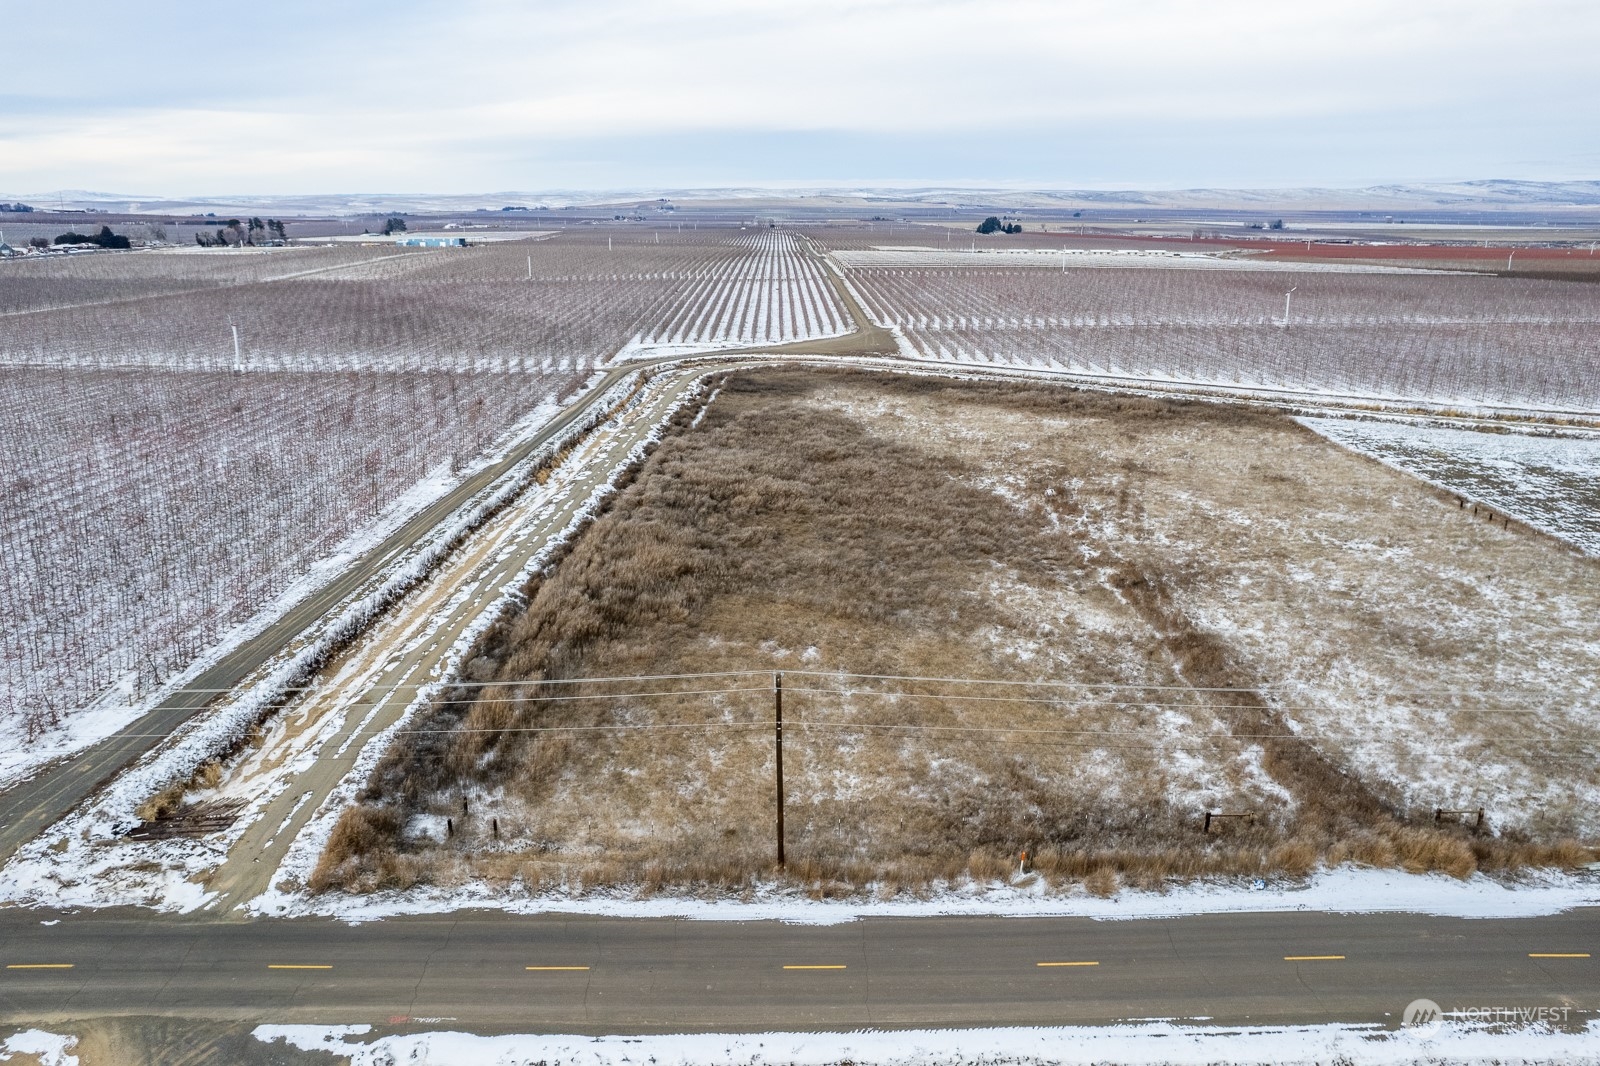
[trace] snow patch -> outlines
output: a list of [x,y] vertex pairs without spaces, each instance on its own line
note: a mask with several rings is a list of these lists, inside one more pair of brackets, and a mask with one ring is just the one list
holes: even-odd
[[1489,433],[1427,425],[1384,421],[1306,417],[1297,421],[1333,441],[1477,503],[1486,504],[1533,527],[1570,542],[1589,554],[1600,556],[1600,437],[1538,437],[1509,433]]
[[37,1029],[29,1029],[9,1036],[1,1046],[6,1054],[0,1055],[0,1062],[10,1061],[16,1054],[34,1055],[41,1066],[78,1066],[79,1058],[69,1052],[78,1044],[77,1037],[52,1033]]
[[259,1041],[350,1056],[352,1066],[423,1062],[438,1066],[476,1066],[483,1063],[582,1063],[594,1066],[647,1063],[663,1066],[748,1066],[776,1062],[806,1066],[850,1062],[886,1066],[974,1061],[992,1065],[1056,1063],[1074,1066],[1113,1062],[1146,1066],[1203,1066],[1224,1061],[1277,1063],[1281,1066],[1333,1062],[1362,1066],[1402,1066],[1406,1064],[1521,1064],[1586,1060],[1600,1053],[1600,1033],[1595,1022],[1579,1032],[1559,1032],[1546,1028],[1493,1029],[1483,1025],[1451,1021],[1434,1032],[1420,1027],[1392,1029],[1377,1025],[1256,1025],[1213,1027],[1162,1020],[1099,1027],[873,1030],[839,1033],[786,1032],[631,1035],[476,1035],[457,1031],[386,1036],[370,1043],[349,1041],[348,1036],[363,1035],[367,1026],[261,1025],[252,1032]]
[[[533,896],[512,885],[471,882],[447,888],[424,888],[359,896],[331,893],[316,897],[274,892],[259,898],[251,907],[260,913],[286,917],[320,915],[357,923],[405,915],[449,913],[473,908],[516,914],[564,913],[616,917],[669,917],[721,921],[773,920],[806,925],[831,925],[865,918],[951,916],[1049,917],[1072,916],[1106,920],[1166,918],[1203,914],[1287,912],[1364,913],[1411,913],[1464,918],[1540,917],[1600,903],[1600,880],[1577,874],[1538,873],[1508,883],[1479,874],[1463,881],[1442,875],[1412,875],[1397,870],[1341,867],[1298,881],[1275,879],[1261,888],[1248,881],[1197,882],[1160,893],[1126,890],[1111,898],[1097,898],[1078,888],[1066,893],[1052,892],[1040,878],[1025,883],[991,882],[946,886],[922,898],[876,899],[869,891],[854,899],[812,901],[796,889],[767,883],[752,889],[748,901],[659,895],[641,899],[627,887],[576,894],[545,891]],[[310,854],[299,860],[308,871],[325,836],[307,833]]]

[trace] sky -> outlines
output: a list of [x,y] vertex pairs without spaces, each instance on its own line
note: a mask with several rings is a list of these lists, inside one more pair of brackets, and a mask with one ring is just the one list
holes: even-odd
[[272,4],[154,0],[0,0],[0,24],[17,33],[0,68],[0,196],[80,189],[150,196],[738,187],[1257,188],[1483,179],[1574,180],[1600,178],[1600,5],[1590,0],[814,0],[449,0],[274,0]]

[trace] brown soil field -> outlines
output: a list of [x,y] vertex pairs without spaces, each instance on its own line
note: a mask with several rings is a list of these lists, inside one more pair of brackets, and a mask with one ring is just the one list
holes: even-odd
[[[819,895],[910,890],[1006,877],[1023,851],[1051,886],[1102,893],[1205,875],[1304,874],[1320,863],[1355,862],[1458,875],[1591,859],[1595,697],[1582,688],[1600,659],[1584,625],[1600,605],[1596,563],[1539,534],[1472,514],[1447,495],[1347,451],[1274,413],[1045,387],[776,368],[719,381],[707,407],[686,412],[609,506],[483,640],[457,689],[423,714],[391,750],[335,830],[312,887],[356,891],[484,878],[523,890],[609,886],[735,891],[776,875]],[[773,673],[784,673],[787,871],[774,866]],[[1483,826],[1434,814],[1484,806]]]

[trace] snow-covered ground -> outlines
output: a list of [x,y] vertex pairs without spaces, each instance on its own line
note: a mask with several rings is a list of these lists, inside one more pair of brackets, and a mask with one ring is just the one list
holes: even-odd
[[[970,457],[986,439],[983,468],[1034,483],[1030,495],[999,485],[1042,508],[1072,493],[1077,522],[1089,522],[1097,549],[1115,553],[1134,548],[1185,577],[1172,595],[1201,631],[1218,636],[1267,684],[1264,694],[1294,728],[1325,740],[1338,759],[1422,811],[1485,808],[1495,828],[1532,830],[1539,840],[1592,834],[1593,776],[1582,771],[1596,711],[1594,677],[1600,646],[1594,640],[1595,564],[1538,537],[1469,517],[1404,476],[1351,456],[1292,428],[1171,427],[1146,433],[1134,444],[1100,433],[1094,420],[1060,423],[1031,414],[1024,420],[985,410],[980,420],[898,397],[890,406],[868,391],[848,411],[899,442],[921,442]],[[1142,509],[1131,518],[1118,513],[1119,482],[1138,492]],[[1028,601],[1010,587],[996,599],[1014,609]],[[1180,809],[1206,806],[1176,791],[1168,796]],[[1137,458],[1145,475],[1129,479],[1119,464]],[[1171,788],[1187,769],[1179,763],[1163,781]],[[1060,482],[1062,465],[1082,473]],[[1084,608],[1055,607],[1057,619]]]
[[[968,883],[946,886],[924,898],[817,902],[767,885],[750,903],[716,902],[665,895],[640,900],[627,891],[583,895],[506,893],[504,887],[472,882],[449,890],[423,890],[355,899],[336,895],[314,898],[272,891],[255,902],[255,911],[276,915],[327,914],[358,922],[402,914],[491,906],[520,912],[558,912],[831,922],[873,915],[958,914],[1040,915],[1073,914],[1112,919],[1226,911],[1307,910],[1407,911],[1472,916],[1547,913],[1600,902],[1600,884],[1585,876],[1540,875],[1509,885],[1478,876],[1468,881],[1342,867],[1297,883],[1188,885],[1159,894],[1126,891],[1111,899],[1047,893],[1038,882]],[[45,845],[67,840],[72,861],[63,863],[60,854],[26,869],[14,866],[7,871],[11,900],[28,905],[108,905],[136,903],[186,911],[203,904],[207,895],[194,876],[218,863],[227,841],[173,841],[161,845],[160,873],[130,869],[126,854],[113,863],[93,842],[109,826],[104,809],[40,843],[33,858],[42,860]],[[1448,432],[1512,450],[1526,446],[1548,466],[1567,473],[1593,471],[1596,442],[1560,460],[1567,442]],[[313,862],[338,810],[333,803],[297,847],[284,872],[303,874]],[[116,816],[125,819],[127,809],[159,774],[152,770],[115,788]],[[1406,439],[1424,431],[1378,423],[1338,422],[1339,426],[1393,432]],[[75,868],[80,875],[65,893],[58,876],[44,874],[49,869]],[[375,741],[366,768],[384,745]]]
[[765,233],[733,239],[732,243],[748,253],[723,265],[721,269],[694,276],[690,291],[641,342],[646,346],[720,346],[787,342],[840,334],[849,330],[848,315],[840,308],[816,261],[801,252],[798,240],[789,233]]
[[71,1053],[78,1041],[76,1037],[37,1029],[27,1029],[8,1036],[0,1047],[0,1062],[10,1062],[18,1055],[28,1055],[41,1066],[79,1066],[79,1058]]
[[609,365],[673,357],[691,358],[699,355],[750,347],[752,342],[736,339],[691,343],[670,343],[646,342],[644,338],[636,336],[613,357]]
[[[391,1066],[399,1062],[441,1066],[567,1066],[617,1066],[647,1062],[659,1066],[757,1066],[768,1063],[826,1066],[847,1061],[865,1066],[920,1066],[969,1061],[987,1066],[1121,1063],[1130,1066],[1207,1066],[1220,1062],[1274,1063],[1278,1066],[1334,1062],[1351,1066],[1529,1066],[1533,1064],[1591,1062],[1600,1054],[1600,1030],[1593,1021],[1579,1028],[1575,1011],[1562,1007],[1497,1007],[1441,1005],[1444,1017],[1439,1023],[1417,1021],[1410,1004],[1396,1004],[1390,1024],[1206,1025],[1204,1020],[1131,1020],[1121,1025],[811,1032],[580,1035],[576,1034],[515,1034],[487,1036],[445,1029],[378,1037],[370,1025],[263,1024],[251,1032],[260,1043],[337,1056],[355,1066]],[[0,1063],[25,1054],[43,1066],[79,1066],[76,1035],[30,1029],[11,1034],[0,1046]],[[437,1026],[454,1019],[418,1019]]]
[[[469,907],[500,907],[524,912],[563,911],[609,914],[667,914],[735,918],[775,917],[796,921],[840,921],[871,914],[1075,914],[1112,918],[1239,910],[1347,909],[1351,898],[1360,898],[1360,909],[1475,915],[1555,911],[1600,901],[1599,887],[1585,877],[1541,876],[1510,886],[1481,877],[1462,882],[1447,878],[1420,878],[1394,872],[1343,868],[1319,873],[1304,883],[1189,885],[1158,894],[1125,891],[1111,900],[1047,893],[1039,883],[969,883],[947,886],[925,898],[818,902],[768,886],[749,905],[660,896],[640,900],[627,891],[581,895],[506,893],[503,888],[474,882],[446,890],[420,889],[400,896],[383,894],[358,900],[336,894],[312,899],[298,893],[269,892],[253,905],[258,912],[277,915],[328,914],[352,920],[368,920],[402,913],[439,912]],[[11,900],[28,905],[109,905],[135,903],[182,911],[202,906],[207,896],[197,876],[220,862],[232,837],[145,845],[153,854],[133,856],[122,844],[116,857],[94,842],[124,823],[132,806],[157,778],[171,777],[171,765],[149,766],[108,793],[113,805],[85,815],[27,851],[7,872]],[[337,795],[296,845],[282,873],[303,882],[340,810]],[[386,742],[376,739],[344,789],[355,789]],[[1541,449],[1567,444],[1490,435],[1490,442],[1524,441]],[[1370,427],[1382,424],[1349,422],[1343,426]],[[62,884],[63,870],[70,872],[71,885]]]
[[[141,905],[187,913],[214,898],[204,884],[245,830],[318,752],[340,720],[320,723],[283,749],[273,746],[283,715],[269,729],[260,759],[248,751],[238,760],[247,767],[266,764],[252,775],[229,768],[229,783],[218,792],[194,795],[194,800],[221,798],[245,801],[246,810],[228,830],[201,838],[135,842],[116,840],[137,822],[136,806],[170,781],[183,779],[252,724],[275,698],[352,625],[359,625],[432,566],[480,516],[494,513],[501,501],[522,495],[505,517],[511,521],[551,509],[580,483],[599,459],[580,448],[545,483],[529,484],[546,458],[562,453],[587,427],[581,420],[571,425],[393,564],[390,571],[338,614],[267,665],[237,695],[203,715],[121,775],[92,800],[17,853],[0,880],[0,899],[21,905],[84,906]],[[566,526],[497,591],[493,606],[475,618],[412,697],[410,710],[425,704],[497,615],[500,605],[519,595],[528,575],[591,516],[610,491],[616,475],[639,457],[664,420],[657,419],[651,436],[611,465]],[[296,844],[288,863],[290,874],[304,880],[340,814],[404,720],[364,740],[355,767]],[[633,391],[638,375],[628,375],[597,403],[597,413],[632,395],[624,410],[634,410],[649,390]],[[438,640],[432,629],[416,634],[400,626],[406,641],[426,646]],[[384,642],[394,620],[385,616],[372,639]],[[337,692],[342,679],[334,676],[326,686]],[[395,655],[409,649],[397,641]]]
[[975,269],[1000,267],[1073,269],[1086,267],[1208,269],[1325,273],[1427,274],[1444,272],[1415,268],[1331,262],[1308,263],[1268,260],[1245,255],[1222,255],[1206,252],[1135,249],[1009,249],[882,247],[870,249],[843,249],[830,253],[845,268],[958,268]]
[[[1019,366],[1296,391],[1327,391],[1461,406],[1500,405],[1592,412],[1600,409],[1594,367],[1599,309],[1585,287],[1556,282],[1517,283],[1482,275],[1299,270],[1304,264],[1215,259],[1170,253],[1132,253],[1074,260],[1063,254],[840,252],[832,256],[843,264],[866,313],[879,325],[900,330],[917,357],[963,363]],[[1009,269],[1030,261],[1036,269]]]
[[632,889],[594,890],[579,894],[521,892],[477,881],[449,888],[422,888],[360,896],[332,893],[312,898],[300,893],[268,892],[253,903],[258,914],[282,917],[324,915],[355,923],[400,916],[484,909],[520,914],[560,913],[616,917],[679,917],[694,920],[731,921],[771,920],[820,926],[880,917],[1085,917],[1101,920],[1132,920],[1208,914],[1300,911],[1338,913],[1408,913],[1477,918],[1532,917],[1600,904],[1600,876],[1582,874],[1537,873],[1508,884],[1478,874],[1464,881],[1441,875],[1413,875],[1395,870],[1343,867],[1314,874],[1306,880],[1198,882],[1160,893],[1125,890],[1110,898],[1094,897],[1080,888],[1064,894],[1030,875],[1002,882],[964,883],[941,887],[921,897],[814,900],[795,888],[761,883],[745,899],[663,894],[643,895]]
[[1442,1026],[1401,1024],[1407,1004],[1395,1004],[1395,1025],[1217,1026],[1141,1020],[1118,1026],[944,1030],[864,1030],[847,1033],[774,1032],[666,1035],[479,1035],[445,1031],[371,1038],[371,1026],[262,1025],[253,1030],[257,1040],[348,1056],[352,1066],[376,1066],[402,1062],[445,1066],[577,1064],[588,1066],[647,1063],[657,1066],[756,1066],[763,1063],[830,1064],[846,1062],[877,1066],[971,1062],[986,1064],[1162,1064],[1202,1066],[1220,1062],[1276,1063],[1280,1066],[1330,1062],[1359,1066],[1490,1064],[1497,1066],[1593,1061],[1600,1052],[1600,1032],[1594,1023],[1578,1031],[1554,1030],[1569,1013],[1559,1007],[1530,1024],[1519,1018],[1508,1026],[1450,1017]]
[[1592,555],[1600,555],[1600,437],[1536,437],[1510,433],[1488,433],[1423,424],[1355,419],[1303,418],[1299,421],[1327,438],[1480,504],[1484,504],[1573,544]]
[[443,464],[394,500],[378,518],[346,538],[246,620],[225,631],[218,640],[179,673],[166,679],[157,689],[136,694],[131,676],[103,694],[81,712],[64,715],[58,728],[49,730],[31,744],[13,744],[0,751],[0,787],[8,786],[31,775],[43,766],[82,750],[123,729],[171,697],[236,648],[256,636],[430,504],[525,442],[562,409],[546,402],[529,411],[502,438],[497,446],[454,473]]
[[[1406,478],[1343,454],[1288,426],[1266,439],[1257,432],[1194,427],[1139,446],[1152,471],[1145,494],[1147,537],[1221,571],[1196,589],[1196,616],[1266,663],[1261,675],[1295,682],[1280,695],[1286,717],[1338,739],[1346,730],[1385,741],[1350,745],[1368,780],[1400,783],[1419,806],[1487,807],[1496,827],[1546,826],[1555,811],[1590,808],[1586,778],[1548,773],[1567,729],[1580,729],[1589,707],[1582,691],[1593,660],[1579,622],[1589,607],[1580,581],[1592,565],[1539,539],[1500,533],[1441,509],[1459,543],[1439,551],[1433,518],[1414,514],[1422,501],[1437,505]],[[370,897],[266,895],[255,906],[269,914],[330,914],[354,920],[474,907],[612,914],[660,914],[834,922],[868,914],[1077,914],[1108,918],[1229,910],[1360,909],[1487,915],[1502,907],[1569,908],[1598,897],[1587,876],[1541,875],[1509,885],[1478,876],[1466,882],[1339,866],[1301,883],[1191,885],[1159,894],[1125,892],[1106,902],[1083,893],[1051,895],[1038,883],[965,883],[945,886],[928,897],[817,903],[767,885],[747,904],[657,896],[642,900],[629,890],[574,896],[484,884]],[[1547,742],[1533,753],[1499,749],[1503,736],[1466,751],[1480,731],[1471,700],[1460,712],[1412,697],[1427,686],[1404,673],[1424,660],[1415,653],[1365,638],[1331,642],[1345,654],[1330,671],[1320,656],[1319,633],[1346,623],[1328,591],[1359,588],[1353,603],[1384,603],[1396,625],[1432,625],[1439,647],[1483,629],[1517,631],[1533,666],[1508,653],[1489,658],[1441,650],[1459,686],[1471,689],[1485,663],[1501,673],[1481,680],[1482,692],[1498,692],[1503,710],[1514,692],[1533,714],[1542,690],[1560,694],[1534,731]],[[1023,450],[988,465],[1008,475],[987,487],[1011,499],[1019,492],[1008,481],[1030,472],[1027,429],[986,408],[971,420],[897,404],[866,390],[829,400],[832,407],[935,447],[970,451],[980,438],[996,438]],[[1442,617],[1435,590],[1459,570],[1485,596],[1461,615]],[[1090,428],[1072,423],[1042,453],[1057,455],[1065,439],[1096,454]],[[1531,608],[1513,593],[1527,569],[1552,585]],[[1124,537],[1123,520],[1093,510],[1106,544]],[[1178,792],[1171,797],[1181,809],[1212,809],[1219,799]],[[1329,581],[1302,574],[1306,558],[1331,568]],[[1014,608],[1027,605],[1021,589],[1006,587],[998,598]],[[1081,464],[1084,470],[1119,468],[1114,454]],[[1357,609],[1351,632],[1371,630],[1369,615]],[[1167,788],[1183,777],[1168,762]],[[1031,412],[1024,421],[1038,432],[1042,420]],[[1301,485],[1305,496],[1289,498],[1289,484]],[[1257,471],[1263,451],[1277,458]]]
[[[433,673],[429,684],[419,689],[404,714],[385,729],[365,741],[350,771],[319,807],[305,829],[297,836],[273,882],[274,886],[287,884],[297,886],[287,892],[275,887],[261,897],[273,903],[251,902],[251,908],[260,913],[275,905],[282,909],[284,900],[297,901],[289,906],[305,906],[309,898],[304,889],[340,816],[348,808],[398,734],[455,676],[485,630],[494,622],[509,603],[520,598],[528,580],[560,546],[571,541],[613,493],[617,474],[643,458],[650,446],[657,442],[671,415],[700,394],[693,389],[668,406],[649,433],[597,483],[563,529],[524,562],[515,578],[504,583],[492,605],[466,626],[457,639],[443,651],[441,663]],[[584,470],[579,461],[563,467],[561,480],[553,478],[544,490],[552,495],[568,493],[568,487],[582,477]],[[634,406],[642,405],[643,391],[632,400]]]
[[458,227],[453,229],[401,231],[391,236],[368,233],[296,238],[306,243],[353,244],[400,244],[409,239],[465,239],[471,244],[478,244],[528,240],[550,237],[557,231],[549,230],[496,230]]
[[[380,518],[346,540],[294,581],[287,589],[246,621],[225,632],[217,643],[153,692],[134,698],[131,678],[114,687],[77,714],[67,718],[60,729],[46,733],[34,743],[0,749],[0,786],[12,784],[29,776],[41,766],[80,751],[121,730],[189,684],[192,680],[248,639],[254,637],[342,569],[452,487],[459,479],[450,477],[443,466],[399,497]],[[556,408],[541,408],[542,419],[548,419]]]

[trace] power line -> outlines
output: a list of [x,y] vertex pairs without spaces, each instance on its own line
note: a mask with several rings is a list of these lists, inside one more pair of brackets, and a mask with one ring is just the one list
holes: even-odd
[[[736,688],[688,690],[676,689],[606,693],[536,696],[486,697],[453,700],[443,699],[426,701],[428,706],[452,706],[470,705],[497,700],[519,703],[543,703],[627,699],[674,695],[698,695],[747,692],[765,692],[763,687],[738,687]],[[360,705],[370,697],[359,694],[353,695],[331,688],[324,690],[309,689],[305,691],[339,697],[346,706]],[[146,713],[163,710],[187,710],[192,709],[176,705],[150,707]],[[379,694],[378,698],[370,700],[373,707],[384,701],[387,694]],[[118,733],[114,735],[128,737],[143,736],[147,734]],[[416,686],[394,686],[396,690]],[[166,736],[171,734],[161,733],[152,735]]]
[[[1253,742],[1265,739],[1286,739],[1309,743],[1314,740],[1338,740],[1327,736],[1284,734],[1235,734],[1173,735],[1131,731],[1121,732],[1034,730],[998,728],[970,730],[974,732],[1025,736],[998,736],[994,742],[1004,746],[1025,746],[1031,750],[1048,749],[1149,751],[1153,749],[1179,749],[1230,741]],[[392,735],[446,734],[457,733],[476,735],[489,734],[616,733],[626,732],[683,734],[714,731],[762,734],[774,726],[771,717],[753,721],[710,723],[676,723],[645,725],[516,727],[463,730],[397,730]],[[867,731],[867,727],[829,727],[803,721],[785,721],[790,730],[840,733]],[[1548,751],[1539,755],[1540,761],[1595,761],[1596,752],[1553,753]],[[1338,741],[1345,747],[1381,746],[1389,742],[1381,737]],[[1412,750],[1406,754],[1425,756],[1460,756],[1460,750],[1442,749]],[[910,731],[891,735],[906,738],[928,729],[914,725],[878,727]],[[308,762],[338,762],[339,756],[313,756]],[[1091,736],[1118,736],[1142,740],[1087,739]],[[385,734],[369,733],[353,738],[370,741]],[[1076,735],[1086,739],[1067,739]]]
[[[406,682],[389,685],[389,689],[417,689],[440,685],[479,688],[619,682],[625,681],[669,680],[748,675],[770,676],[771,670],[743,670],[697,673],[625,675],[610,677],[531,679],[508,681],[473,681],[462,679],[451,681]],[[185,686],[166,690],[168,696],[182,693],[219,694],[239,691],[242,687],[189,687]],[[290,693],[329,691],[335,686],[302,685],[277,688],[277,692]]]
[[[1348,746],[1379,746],[1391,743],[1388,737],[1345,737],[1330,733],[1250,733],[1057,728],[1025,726],[946,726],[921,723],[842,723],[790,718],[790,728],[819,733],[882,733],[886,735],[949,734],[1105,737],[1145,737],[1154,742],[1206,742],[1281,740],[1304,742],[1323,741]],[[464,735],[529,734],[567,732],[647,732],[651,731],[767,729],[774,723],[770,716],[739,721],[676,722],[423,728],[395,729],[353,734],[352,740],[368,740],[385,735]],[[1458,750],[1444,749],[1423,752],[1407,749],[1412,754],[1459,754]],[[164,737],[170,734],[116,734],[120,737]],[[228,734],[226,739],[246,739],[251,733]]]
[[[667,723],[599,725],[577,725],[510,727],[483,727],[459,730],[449,729],[434,729],[396,730],[393,735],[475,735],[509,733],[515,734],[567,732],[628,732],[740,729],[766,729],[773,723],[768,719],[748,722]],[[366,734],[369,739],[383,734],[378,733]]]
[[[1075,701],[1059,698],[990,696],[944,693],[892,692],[868,689],[836,690],[830,689],[792,688],[788,691],[827,695],[892,697],[898,699],[930,699],[972,702],[1037,704],[1056,706],[1099,708],[1214,710],[1252,710],[1269,709],[1279,711],[1321,711],[1329,709],[1326,705],[1291,705],[1275,704],[1133,701],[1112,702],[1096,701]],[[1386,709],[1481,713],[1540,713],[1553,708],[1509,708],[1487,707],[1462,708],[1440,707],[1402,707]],[[1194,690],[1197,692],[1234,690]]]
[[[940,700],[1108,708],[1234,710],[1259,708],[1258,704],[1157,700],[1112,700],[1091,698],[1009,696],[864,688],[794,688],[790,691],[826,696]],[[466,705],[496,699],[527,703],[766,691],[764,686],[712,689],[668,689],[587,694],[478,696],[462,699],[435,698],[427,701],[430,706]],[[1291,704],[1275,702],[1276,691],[1262,689],[1121,684],[1085,685],[1073,687],[1113,689],[1108,695],[1143,691],[1206,694],[1263,694],[1263,703],[1270,709],[1284,711],[1323,711],[1333,703]],[[1386,711],[1436,711],[1448,713],[1544,713],[1563,709],[1549,706],[1503,707],[1464,707],[1447,704],[1392,703],[1400,694],[1380,693],[1365,696]],[[669,680],[770,675],[768,671],[728,671],[717,673],[574,679],[493,683],[504,688],[534,688],[546,684],[620,683],[626,681]],[[328,695],[354,701],[362,697],[341,691],[341,686],[302,686],[279,690],[286,694]],[[1054,686],[1059,683],[998,681],[983,679],[947,679],[974,685]],[[439,682],[382,685],[383,695],[431,687]],[[144,709],[143,713],[195,709],[176,704],[158,704]],[[1453,695],[1506,695],[1500,692],[1457,692]],[[1558,699],[1554,694],[1540,693],[1546,702]],[[826,677],[838,675],[811,672],[805,676]],[[462,683],[454,687],[492,687]],[[176,690],[181,691],[234,691],[230,690]],[[875,675],[846,675],[854,677],[870,677]]]
[[828,671],[784,670],[786,674],[820,677],[835,677],[930,683],[983,684],[1010,686],[1064,687],[1127,690],[1171,690],[1209,692],[1257,692],[1272,685],[1241,687],[1208,687],[1184,685],[1166,685],[1102,682],[1034,681],[1007,680],[963,677],[950,677],[853,673]]
[[[1126,713],[1178,711],[1192,712],[1267,711],[1282,713],[1319,713],[1337,709],[1335,704],[1284,704],[1264,700],[1260,703],[1223,703],[1203,701],[1139,700],[1106,701],[1049,697],[992,696],[955,693],[888,691],[868,689],[822,689],[790,686],[788,692],[840,698],[876,697],[898,701],[926,700],[1017,705],[1035,705],[1064,709]],[[682,696],[769,692],[766,687],[744,686],[712,689],[670,689],[605,693],[581,693],[537,696],[527,695],[426,700],[429,708],[472,706],[482,703],[556,704]],[[1401,704],[1378,704],[1379,711],[1392,714],[1502,715],[1531,714],[1557,714],[1568,708],[1557,706],[1464,706]],[[388,694],[380,694],[377,699],[324,689],[346,706],[378,705],[386,701]],[[145,712],[192,709],[175,705],[157,706]],[[165,734],[117,733],[111,737],[169,736]],[[813,707],[813,713],[829,713],[830,707]]]

